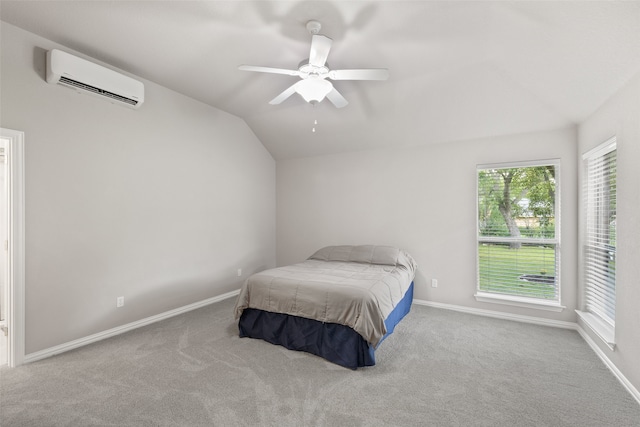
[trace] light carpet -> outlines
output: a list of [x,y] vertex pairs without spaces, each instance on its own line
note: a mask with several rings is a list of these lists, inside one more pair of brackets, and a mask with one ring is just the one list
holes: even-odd
[[640,407],[576,332],[483,317],[417,305],[377,351],[377,366],[351,371],[305,353],[292,351],[258,340],[239,337],[232,313],[233,298],[97,343],[18,368],[0,370],[0,425],[6,426],[406,426],[640,426]]

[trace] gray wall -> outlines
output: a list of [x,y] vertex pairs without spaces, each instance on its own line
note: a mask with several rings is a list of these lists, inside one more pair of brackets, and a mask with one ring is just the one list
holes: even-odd
[[[418,263],[415,297],[429,301],[566,321],[575,321],[577,247],[577,161],[576,157],[577,137],[575,128],[549,132],[529,134],[394,150],[375,150],[327,156],[277,161],[277,264],[282,265],[303,260],[320,247],[338,244],[383,244],[401,247],[410,252]],[[476,288],[476,164],[546,159],[561,159],[561,302],[568,308],[558,313],[477,302],[473,296]],[[432,277],[438,279],[439,285],[436,289],[427,285]]]
[[[249,273],[275,265],[275,161],[242,120],[145,80],[145,104],[137,111],[44,82],[45,51],[54,48],[75,52],[2,22],[1,127],[25,131],[26,233],[26,354],[38,351],[237,289]],[[125,307],[116,309],[116,297],[125,296]],[[244,270],[243,278],[235,276],[238,267]]]
[[613,136],[617,136],[617,218],[618,244],[616,262],[616,323],[615,332],[616,348],[613,352],[591,333],[588,327],[584,328],[607,356],[636,388],[640,391],[640,153],[640,73],[631,81],[594,114],[579,126],[579,154],[581,155]]

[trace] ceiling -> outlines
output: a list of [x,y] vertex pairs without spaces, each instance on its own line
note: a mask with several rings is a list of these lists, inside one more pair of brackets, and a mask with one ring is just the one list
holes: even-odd
[[[640,2],[408,1],[0,1],[0,19],[82,53],[243,118],[276,159],[317,155],[392,146],[400,147],[556,129],[582,122],[640,70]],[[328,62],[331,68],[389,68],[388,81],[338,81],[333,84],[350,103],[340,110],[326,100],[313,107],[296,94],[276,107],[267,103],[299,78],[289,76],[238,71],[238,65],[245,64],[294,69],[309,56],[310,36],[304,25],[312,18],[323,23],[320,33],[334,39]]]

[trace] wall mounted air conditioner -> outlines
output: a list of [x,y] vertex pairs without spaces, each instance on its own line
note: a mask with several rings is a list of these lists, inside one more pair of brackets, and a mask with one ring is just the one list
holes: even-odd
[[139,108],[144,100],[144,87],[143,83],[110,69],[56,49],[47,52],[47,63],[46,82],[53,84],[60,84],[74,89],[79,92],[94,95],[118,104],[124,105],[133,108]]

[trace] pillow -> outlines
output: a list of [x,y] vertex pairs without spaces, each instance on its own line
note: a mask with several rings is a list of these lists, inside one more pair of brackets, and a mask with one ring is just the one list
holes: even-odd
[[327,246],[315,252],[309,259],[314,259],[326,261],[343,261],[347,262],[351,260],[349,258],[352,246]]
[[415,262],[411,256],[404,251],[394,247],[388,246],[364,245],[352,246],[345,245],[341,246],[329,246],[322,248],[308,258],[311,259],[330,261],[356,262],[363,263],[386,265],[394,266],[403,265],[411,270],[415,270]]

